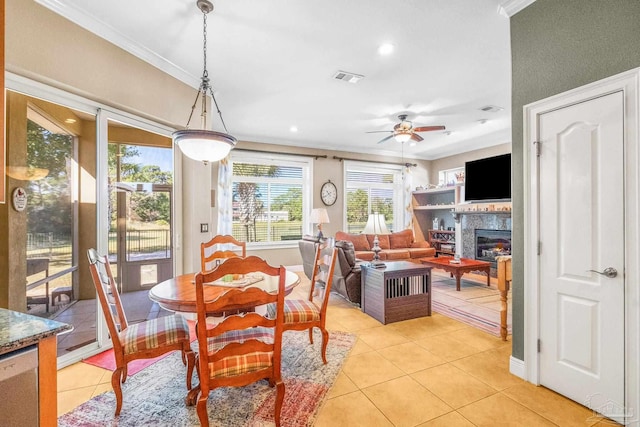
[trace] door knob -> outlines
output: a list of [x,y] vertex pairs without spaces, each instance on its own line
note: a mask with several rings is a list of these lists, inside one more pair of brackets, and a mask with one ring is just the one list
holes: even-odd
[[601,272],[594,270],[587,270],[590,272],[594,272],[601,275],[605,276],[609,278],[614,278],[616,277],[618,273],[616,269],[612,267],[608,267]]

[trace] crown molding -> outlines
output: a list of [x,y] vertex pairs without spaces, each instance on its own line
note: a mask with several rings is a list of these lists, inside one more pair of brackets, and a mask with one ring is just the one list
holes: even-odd
[[77,25],[119,47],[142,60],[188,85],[197,89],[200,84],[200,79],[187,72],[187,71],[161,56],[135,41],[127,37],[112,27],[106,24],[95,17],[76,7],[68,4],[63,0],[34,0],[39,4],[47,8]]
[[499,8],[500,13],[509,17],[511,17],[522,10],[536,1],[537,0],[507,0],[500,5]]

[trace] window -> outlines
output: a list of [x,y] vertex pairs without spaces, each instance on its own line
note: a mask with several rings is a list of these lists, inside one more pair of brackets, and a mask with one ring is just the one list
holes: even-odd
[[464,167],[455,168],[446,170],[439,171],[439,186],[450,186],[454,185],[458,183],[464,182],[464,177],[465,169]]
[[390,231],[402,229],[403,217],[402,166],[378,164],[372,164],[357,162],[345,162],[346,225],[348,233],[358,233],[363,230],[369,214],[376,212],[384,215],[386,224]]
[[236,239],[250,243],[263,244],[299,240],[305,232],[309,232],[306,218],[311,209],[311,161],[307,159],[281,155],[248,153],[237,151],[232,153],[230,165],[231,174],[232,222],[232,234]]

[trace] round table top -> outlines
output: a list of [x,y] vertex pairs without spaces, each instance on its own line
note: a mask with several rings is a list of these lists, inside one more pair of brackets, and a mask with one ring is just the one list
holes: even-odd
[[[188,273],[162,282],[152,287],[149,291],[149,298],[157,303],[163,308],[170,311],[196,313],[195,273]],[[216,298],[230,287],[208,284],[204,286],[205,300],[210,301]],[[263,280],[252,285],[268,291],[276,291],[278,287],[278,276],[265,276]],[[289,294],[295,286],[299,284],[300,278],[296,273],[287,270],[285,280],[285,293]]]

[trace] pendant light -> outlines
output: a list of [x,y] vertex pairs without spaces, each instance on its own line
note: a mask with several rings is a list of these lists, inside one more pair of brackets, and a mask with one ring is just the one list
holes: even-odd
[[[196,4],[203,14],[203,45],[204,67],[200,85],[186,125],[186,129],[173,132],[173,141],[181,150],[183,154],[192,159],[202,161],[206,163],[220,160],[227,156],[231,149],[235,147],[237,139],[229,134],[226,127],[209,81],[207,66],[207,14],[215,8],[209,0],[197,0]],[[206,97],[209,92],[221,121],[225,132],[219,132],[207,129],[206,120],[207,116]],[[201,99],[201,115],[202,129],[189,129],[189,125],[199,98]]]

